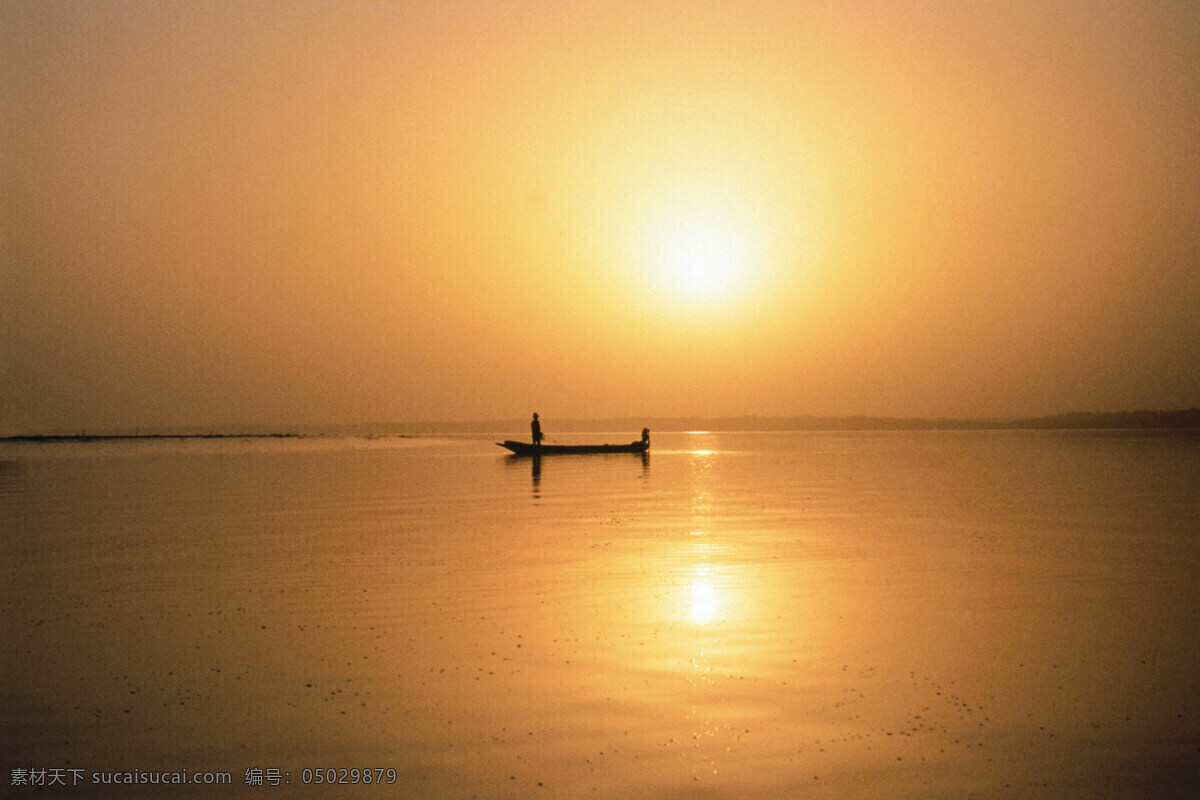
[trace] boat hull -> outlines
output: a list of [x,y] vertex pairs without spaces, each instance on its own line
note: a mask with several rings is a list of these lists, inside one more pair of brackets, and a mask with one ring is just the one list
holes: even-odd
[[648,444],[640,441],[627,444],[575,445],[535,445],[530,443],[509,440],[496,444],[509,450],[514,454],[520,456],[566,455],[601,454],[616,454],[620,453],[641,454],[648,452]]

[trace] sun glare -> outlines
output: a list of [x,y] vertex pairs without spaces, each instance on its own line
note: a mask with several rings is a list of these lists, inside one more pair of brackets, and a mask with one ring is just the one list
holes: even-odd
[[740,224],[733,213],[712,209],[664,209],[660,217],[650,225],[647,231],[647,264],[650,279],[661,299],[675,304],[695,306],[718,306],[731,300],[744,291],[756,267],[753,242],[747,226]]
[[683,226],[669,233],[664,239],[660,255],[660,267],[663,280],[675,293],[689,298],[705,300],[728,294],[734,287],[738,273],[744,268],[738,262],[738,249],[735,238],[729,230],[712,225],[698,224]]

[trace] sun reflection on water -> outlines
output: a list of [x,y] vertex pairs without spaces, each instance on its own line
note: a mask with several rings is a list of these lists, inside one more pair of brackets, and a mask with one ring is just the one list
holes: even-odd
[[705,530],[689,530],[689,535],[694,541],[694,549],[697,560],[694,577],[690,583],[691,604],[688,608],[688,620],[697,625],[707,625],[714,621],[719,607],[719,594],[711,576],[709,566],[710,559],[708,542],[704,542]]
[[691,621],[698,625],[707,625],[715,619],[719,604],[719,598],[716,588],[706,577],[699,577],[691,585],[691,601],[690,617]]

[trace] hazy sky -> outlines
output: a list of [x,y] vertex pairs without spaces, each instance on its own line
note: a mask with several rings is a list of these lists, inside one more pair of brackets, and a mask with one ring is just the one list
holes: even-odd
[[505,418],[756,414],[1011,415],[1200,405],[1200,4],[1192,2],[417,2],[18,2],[0,1],[2,240],[0,267],[0,432],[56,428]]

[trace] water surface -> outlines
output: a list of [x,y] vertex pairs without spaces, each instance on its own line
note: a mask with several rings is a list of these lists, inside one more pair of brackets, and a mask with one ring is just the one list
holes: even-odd
[[[2,742],[6,790],[14,768],[229,770],[241,795],[270,790],[243,785],[247,768],[276,769],[299,792],[305,768],[394,768],[390,797],[1194,797],[1200,788],[1200,442],[1195,435],[1122,432],[751,433],[655,433],[652,454],[517,459],[482,437],[84,442],[0,446],[4,596]],[[382,796],[380,787],[307,787],[304,797]],[[72,796],[123,793],[83,783]],[[226,796],[231,791],[190,787],[188,794]]]

